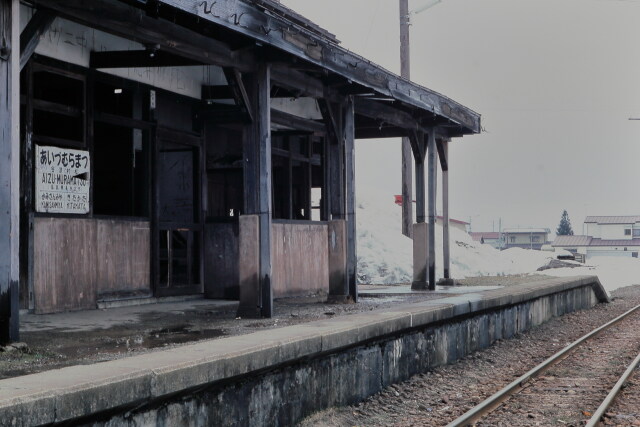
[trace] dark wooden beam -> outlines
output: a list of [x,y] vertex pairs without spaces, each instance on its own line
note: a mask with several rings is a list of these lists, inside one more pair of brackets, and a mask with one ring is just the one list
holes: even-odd
[[271,109],[271,119],[272,123],[287,127],[296,130],[314,133],[326,133],[326,128],[324,124],[314,120],[307,119],[274,109]]
[[180,56],[160,50],[148,49],[142,50],[118,51],[105,51],[101,52],[93,51],[90,54],[90,67],[96,69],[123,68],[148,67],[160,67],[183,66],[203,65],[202,62]]
[[437,149],[442,171],[444,172],[448,171],[448,161],[447,154],[445,148],[446,144],[447,146],[447,141],[444,139],[438,138],[436,142]]
[[399,138],[407,136],[407,131],[403,129],[392,127],[377,127],[373,128],[369,127],[356,127],[356,139],[369,139],[392,138]]
[[332,105],[327,100],[323,98],[319,98],[317,101],[326,129],[327,135],[329,139],[331,144],[337,144],[339,139],[340,139],[339,134],[340,135],[334,114],[332,110]]
[[236,105],[242,113],[246,115],[249,122],[253,122],[253,115],[248,95],[239,69],[226,67],[223,70],[228,83]]
[[[114,0],[37,0],[37,6],[52,10],[64,18],[114,35],[133,40],[145,45],[158,45],[160,50],[205,64],[236,67],[243,71],[252,70],[254,62],[253,57],[247,52],[240,52],[236,53],[225,43],[192,31],[170,21],[149,16],[146,11]],[[196,8],[197,2],[190,2],[192,6]]]
[[30,20],[20,36],[20,70],[22,70],[34,52],[39,42],[40,37],[47,31],[54,20],[56,15],[52,12],[48,10],[44,10],[38,9]]
[[288,20],[280,16],[265,13],[248,2],[195,2],[191,0],[162,0],[162,3],[195,15],[202,19],[255,39],[267,45],[277,48],[294,56],[305,62],[313,64],[361,85],[370,88],[380,94],[391,97],[409,105],[446,117],[456,123],[468,133],[480,133],[480,116],[469,109],[435,92],[400,77],[343,48],[330,39],[299,27],[292,26]]
[[306,96],[316,98],[321,98],[325,97],[325,87],[321,80],[312,77],[302,72],[295,70],[291,64],[277,64],[273,66],[272,78],[272,82],[278,86],[293,92],[297,92],[302,96]]
[[355,100],[355,113],[359,115],[387,123],[388,124],[409,130],[422,130],[422,128],[414,117],[408,113],[391,105],[376,101],[371,100],[361,97],[357,97]]
[[19,102],[19,63],[20,59],[18,18],[19,0],[0,0],[0,202],[0,345],[19,340],[19,276],[20,184],[20,175]]
[[426,143],[424,134],[416,132],[414,132],[409,136],[413,151],[415,167],[415,176],[416,186],[415,190],[416,194],[416,223],[424,223],[426,218],[425,187],[425,161]]

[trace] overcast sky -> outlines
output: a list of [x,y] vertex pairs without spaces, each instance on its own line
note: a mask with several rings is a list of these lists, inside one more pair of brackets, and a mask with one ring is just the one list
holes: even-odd
[[[412,17],[411,40],[412,80],[452,98],[482,115],[483,134],[453,140],[450,149],[451,217],[472,221],[474,231],[491,231],[501,217],[503,227],[547,227],[555,230],[563,209],[568,210],[576,234],[580,234],[585,215],[640,215],[640,121],[629,121],[628,117],[640,117],[640,0],[443,0],[440,4]],[[394,72],[399,73],[398,0],[281,0],[287,5],[337,35],[343,46],[364,56]],[[381,194],[400,194],[400,151],[398,140],[356,141],[358,185],[367,182],[380,188]],[[431,0],[410,0],[410,10],[416,10]]]

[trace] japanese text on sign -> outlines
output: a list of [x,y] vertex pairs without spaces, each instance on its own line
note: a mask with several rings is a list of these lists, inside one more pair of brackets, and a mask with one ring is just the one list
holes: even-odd
[[90,169],[90,159],[88,151],[77,150],[53,147],[45,147],[35,145],[36,212],[58,213],[85,214],[89,212]]

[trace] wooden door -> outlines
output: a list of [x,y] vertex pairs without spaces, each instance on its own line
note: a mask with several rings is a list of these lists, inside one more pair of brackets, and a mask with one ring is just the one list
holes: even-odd
[[158,128],[156,132],[156,146],[155,161],[156,180],[154,212],[155,220],[155,283],[156,296],[165,296],[203,293],[203,239],[202,190],[202,141],[200,137],[193,134]]

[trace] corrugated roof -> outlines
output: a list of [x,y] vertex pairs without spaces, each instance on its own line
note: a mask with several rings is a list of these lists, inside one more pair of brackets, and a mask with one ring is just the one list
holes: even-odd
[[612,224],[631,224],[640,222],[640,215],[634,215],[632,216],[587,216],[584,223]]
[[572,236],[557,236],[552,245],[555,247],[576,247],[580,246],[597,247],[619,247],[640,246],[640,239],[617,239],[611,240],[596,238],[592,238],[591,236],[579,235]]
[[621,247],[626,246],[640,246],[640,239],[626,239],[606,240],[593,238],[591,242],[590,246],[594,247],[595,246],[617,246]]
[[591,236],[581,235],[570,235],[572,236],[564,235],[560,235],[562,236],[557,236],[551,246],[588,246],[591,244],[592,238]]
[[500,233],[498,232],[471,232],[469,233],[474,241],[480,241],[482,238],[487,239],[496,239],[496,240],[500,238]]

